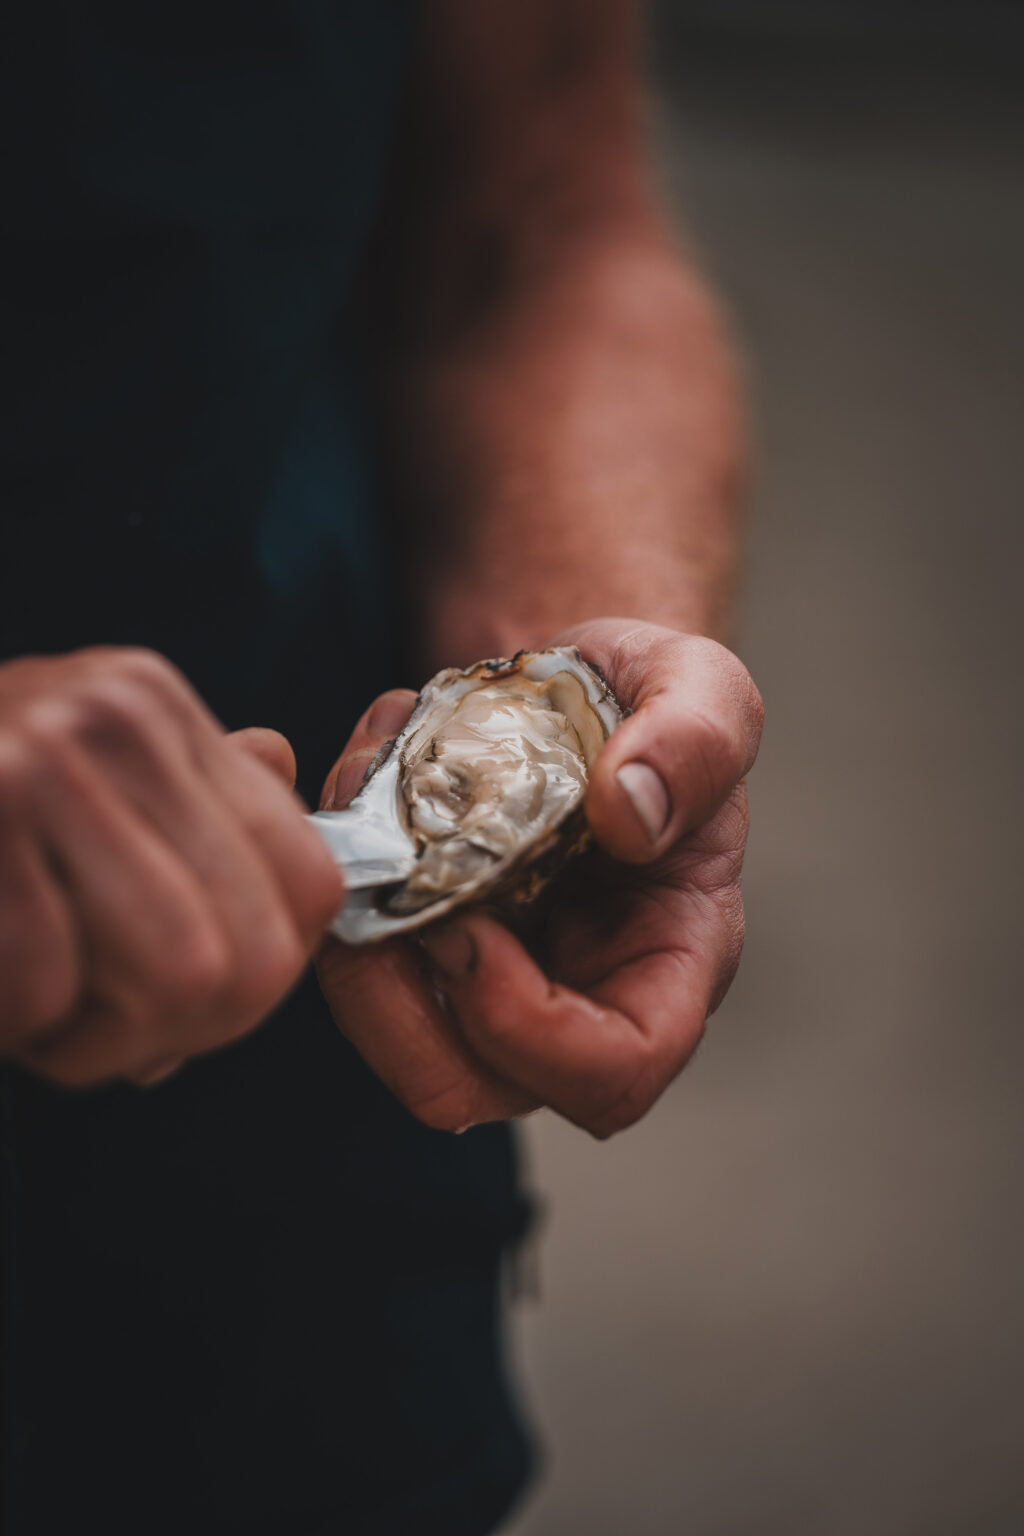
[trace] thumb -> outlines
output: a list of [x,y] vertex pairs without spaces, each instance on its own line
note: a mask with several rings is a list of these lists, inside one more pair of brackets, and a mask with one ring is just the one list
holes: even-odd
[[600,664],[618,699],[632,712],[604,746],[593,768],[587,799],[587,816],[597,841],[614,857],[641,864],[661,855],[681,837],[712,817],[753,764],[760,737],[763,713],[759,693],[740,661],[717,642],[654,626],[634,626],[611,645],[599,622],[584,628],[577,642],[584,656]]
[[270,728],[252,727],[229,733],[228,740],[259,761],[290,788],[294,788],[297,771],[295,754],[288,740],[279,732]]
[[347,806],[362,782],[369,766],[382,746],[405,726],[416,702],[416,694],[407,689],[394,689],[378,697],[359,720],[345,748],[328,775],[321,798],[321,809],[332,810]]

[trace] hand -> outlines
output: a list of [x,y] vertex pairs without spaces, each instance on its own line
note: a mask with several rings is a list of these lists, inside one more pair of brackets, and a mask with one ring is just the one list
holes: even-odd
[[[748,822],[744,777],[755,759],[762,723],[761,698],[741,663],[715,642],[652,626],[607,618],[561,635],[601,668],[622,704],[633,711],[600,752],[588,790],[586,812],[601,852],[586,856],[561,878],[535,955],[495,918],[471,910],[423,933],[421,942],[401,939],[355,949],[329,939],[317,960],[321,984],[339,1027],[410,1111],[431,1126],[450,1129],[516,1115],[545,1103],[597,1136],[607,1136],[641,1118],[690,1057],[735,974],[744,937],[740,874]],[[325,787],[323,805],[347,803],[380,743],[401,728],[414,700],[410,692],[384,694],[364,717]]]
[[342,880],[291,790],[296,765],[288,743],[273,731],[226,734],[170,663],[147,651],[99,649],[51,659],[25,659],[0,666],[0,1050],[57,1083],[73,1087],[123,1076],[142,1082],[166,1075],[184,1058],[234,1039],[261,1020],[293,985],[343,896]]

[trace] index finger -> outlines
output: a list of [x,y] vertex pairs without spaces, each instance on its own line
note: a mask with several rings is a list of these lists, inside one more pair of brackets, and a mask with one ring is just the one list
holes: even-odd
[[439,972],[454,1018],[471,1048],[492,1070],[598,1137],[606,1137],[640,1119],[693,1053],[702,1035],[714,983],[714,949],[702,944],[638,955],[632,963],[617,966],[585,994],[550,980],[511,933],[490,917],[472,913],[443,928],[424,932],[423,944]]
[[620,622],[594,621],[571,636],[586,659],[599,665],[620,702],[632,712],[601,750],[592,773],[586,803],[588,820],[598,842],[613,856],[638,864],[658,857],[684,834],[707,821],[722,805],[755,761],[763,722],[763,708],[758,690],[741,662],[717,642],[649,624],[623,628]]

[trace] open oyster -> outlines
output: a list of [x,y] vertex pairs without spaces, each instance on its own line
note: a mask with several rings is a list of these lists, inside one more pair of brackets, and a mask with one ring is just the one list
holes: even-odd
[[442,671],[426,685],[404,730],[377,756],[350,807],[314,818],[341,863],[372,872],[361,889],[352,889],[332,931],[349,943],[364,943],[420,926],[466,902],[484,899],[527,900],[587,838],[582,804],[589,771],[601,747],[623,716],[602,678],[570,647]]

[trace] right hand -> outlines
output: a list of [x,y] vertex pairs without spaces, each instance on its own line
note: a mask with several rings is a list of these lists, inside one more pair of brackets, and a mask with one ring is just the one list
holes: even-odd
[[293,792],[294,758],[286,739],[269,730],[226,734],[174,666],[153,652],[130,649],[94,649],[54,658],[26,658],[0,666],[0,1051],[61,1085],[80,1086],[122,1077],[145,1083],[166,1075],[185,1058],[231,1041],[257,1025],[292,987],[344,896],[343,880]]

